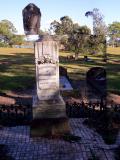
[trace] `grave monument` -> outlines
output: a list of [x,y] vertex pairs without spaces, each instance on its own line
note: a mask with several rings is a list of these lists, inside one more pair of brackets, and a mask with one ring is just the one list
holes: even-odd
[[33,97],[33,120],[31,126],[31,135],[34,136],[52,135],[68,133],[70,129],[69,130],[68,120],[66,116],[66,110],[64,101],[60,94],[59,87],[59,54],[58,41],[53,38],[53,36],[48,35],[39,37],[39,31],[41,15],[40,9],[35,5],[30,3],[23,10],[23,21],[25,33],[27,36],[31,36],[27,39],[32,40],[32,35],[34,40],[36,35],[36,41],[34,41],[35,62],[36,70],[36,89],[35,94]]

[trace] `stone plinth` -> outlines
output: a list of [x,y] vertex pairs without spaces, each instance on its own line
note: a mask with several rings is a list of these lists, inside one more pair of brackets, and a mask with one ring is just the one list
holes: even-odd
[[62,97],[60,95],[59,98],[54,100],[55,99],[51,100],[43,100],[41,101],[36,98],[38,97],[34,97],[33,104],[33,119],[39,119],[43,118],[41,119],[50,118],[66,118],[66,113],[65,104]]
[[38,100],[37,96],[34,96],[33,101],[33,120],[31,126],[31,135],[32,137],[43,136],[51,136],[62,135],[70,132],[70,128],[67,116],[66,117],[66,112],[65,105],[64,101],[60,95],[59,98],[55,100],[41,100],[43,101]]
[[66,118],[48,118],[44,119],[35,119],[32,121],[31,128],[31,135],[34,139],[34,137],[44,136],[42,137],[46,136],[49,137],[54,136],[52,137],[56,136],[54,137],[58,136],[62,136],[64,134],[68,134],[70,131],[69,122],[68,124],[68,119]]

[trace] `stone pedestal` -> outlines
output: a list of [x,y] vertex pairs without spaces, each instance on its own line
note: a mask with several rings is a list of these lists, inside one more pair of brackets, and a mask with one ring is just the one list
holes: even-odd
[[36,93],[33,98],[33,121],[31,127],[31,135],[34,136],[38,136],[51,135],[68,133],[70,129],[69,130],[68,120],[66,114],[66,109],[65,104],[63,99],[60,95],[59,86],[59,66],[58,49],[58,45],[57,41],[53,40],[53,38],[49,36],[44,36],[39,40],[35,42],[35,53],[36,73]]
[[54,100],[55,99],[51,100],[43,100],[41,101],[36,98],[38,97],[34,97],[33,104],[33,119],[40,119],[40,118],[44,119],[51,118],[64,118],[66,117],[66,113],[65,104],[62,97],[60,95],[59,98]]
[[31,128],[31,135],[33,138],[36,137],[44,136],[49,138],[49,137],[53,136],[52,137],[56,136],[54,137],[58,136],[57,137],[64,135],[62,134],[68,134],[70,131],[69,122],[68,124],[68,119],[66,118],[49,118],[45,119],[35,119],[32,121]]

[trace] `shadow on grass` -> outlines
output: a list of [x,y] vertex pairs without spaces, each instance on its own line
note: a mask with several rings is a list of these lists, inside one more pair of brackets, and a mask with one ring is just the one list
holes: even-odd
[[22,76],[12,76],[14,77],[8,76],[0,76],[0,90],[4,90],[19,91],[23,91],[27,89],[33,89],[35,85],[35,78],[31,76],[24,75]]
[[98,59],[96,58],[99,56],[95,55],[94,57],[94,61],[90,62],[86,62],[81,59],[76,60],[72,59],[67,59],[67,57],[61,56],[60,57],[60,63],[65,66],[68,70],[68,74],[70,77],[70,79],[74,80],[74,79],[79,81],[84,79],[85,81],[86,77],[86,74],[89,69],[93,67],[104,67],[106,69],[107,75],[108,90],[111,91],[109,90],[113,91],[120,90],[120,86],[119,82],[120,78],[120,62],[119,64],[120,59],[120,55],[108,54],[108,58],[109,58],[108,62],[106,63],[102,61],[102,58]]
[[112,59],[116,59],[120,60],[120,54],[111,54],[107,53],[108,58]]
[[35,83],[35,71],[34,58],[34,54],[28,53],[18,53],[10,55],[4,54],[5,55],[0,55],[0,90],[19,90],[30,89],[34,87]]

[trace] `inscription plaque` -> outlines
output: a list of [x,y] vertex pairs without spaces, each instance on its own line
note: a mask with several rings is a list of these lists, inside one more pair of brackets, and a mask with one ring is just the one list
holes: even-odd
[[59,95],[59,72],[58,55],[57,42],[52,40],[53,39],[46,40],[48,39],[43,39],[38,42],[35,43],[35,54],[36,70],[37,88],[37,95],[39,100],[48,100],[57,98]]

